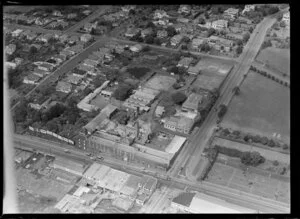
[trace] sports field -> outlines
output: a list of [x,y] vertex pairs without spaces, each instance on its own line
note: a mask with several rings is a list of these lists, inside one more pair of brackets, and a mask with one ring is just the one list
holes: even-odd
[[269,47],[259,52],[259,54],[256,59],[261,62],[265,64],[270,66],[270,68],[273,68],[279,71],[288,75],[290,75],[290,49],[282,49],[271,47]]
[[289,88],[283,86],[269,79],[254,72],[250,72],[240,88],[241,91],[239,95],[234,97],[222,122],[222,126],[226,127],[230,127],[236,130],[240,130],[246,132],[255,133],[266,136],[272,137],[275,132],[281,135],[281,139],[287,143],[290,141],[290,92]]

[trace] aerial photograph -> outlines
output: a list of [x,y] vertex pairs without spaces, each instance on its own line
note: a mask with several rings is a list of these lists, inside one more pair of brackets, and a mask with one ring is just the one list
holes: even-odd
[[211,214],[235,213],[240,214],[291,214],[290,160],[290,4],[254,4],[136,5],[24,5],[9,3],[3,6],[4,102],[4,196],[3,213],[54,214]]

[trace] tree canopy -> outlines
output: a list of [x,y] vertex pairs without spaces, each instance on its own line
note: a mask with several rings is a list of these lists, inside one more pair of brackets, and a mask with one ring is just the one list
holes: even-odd
[[182,104],[187,98],[187,97],[184,93],[180,92],[175,92],[177,93],[172,94],[172,99],[174,103],[178,104]]
[[118,100],[123,101],[128,98],[129,94],[130,90],[131,92],[132,86],[127,84],[122,84],[124,85],[120,85],[115,91],[113,94],[113,98],[114,97]]

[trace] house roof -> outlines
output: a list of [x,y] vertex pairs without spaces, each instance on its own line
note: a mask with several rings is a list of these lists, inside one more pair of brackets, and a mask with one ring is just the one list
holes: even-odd
[[199,103],[202,101],[203,97],[202,95],[194,93],[191,93],[188,97],[186,101],[183,103],[182,107],[189,108],[195,110],[199,109],[198,108]]
[[57,89],[62,90],[71,90],[72,86],[70,83],[62,81],[59,81],[57,84],[56,89],[59,90]]
[[185,143],[186,139],[185,137],[175,135],[174,137],[169,144],[165,149],[165,152],[172,154],[175,154],[181,147],[184,143]]
[[36,82],[37,81],[41,78],[34,74],[28,74],[30,75],[26,76],[27,80],[34,81]]
[[186,57],[182,58],[179,62],[178,65],[187,66],[191,65],[190,64],[193,60],[193,58],[191,57]]
[[193,199],[196,194],[197,193],[189,193],[185,192],[180,194],[171,201],[178,204],[179,204],[183,206],[189,207]]

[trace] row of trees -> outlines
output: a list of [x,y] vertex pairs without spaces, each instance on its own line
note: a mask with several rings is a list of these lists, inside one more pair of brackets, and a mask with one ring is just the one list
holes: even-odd
[[253,151],[250,152],[250,151],[243,152],[233,148],[221,147],[223,146],[216,145],[215,147],[218,151],[218,152],[226,155],[232,157],[240,158],[242,164],[249,166],[257,166],[265,162],[265,158],[262,156],[261,156],[259,152]]
[[250,69],[251,70],[256,72],[262,75],[263,76],[264,76],[282,85],[288,87],[290,87],[289,83],[282,80],[281,80],[273,75],[270,74],[264,71],[258,69],[253,66],[251,66]]
[[281,147],[285,150],[286,150],[290,147],[286,144],[280,144],[280,143],[275,141],[272,139],[268,139],[267,137],[263,136],[264,137],[257,135],[245,134],[237,130],[235,130],[232,132],[230,132],[227,128],[223,128],[221,134],[225,137],[234,138],[234,139],[243,141],[247,143],[257,143],[271,147]]

